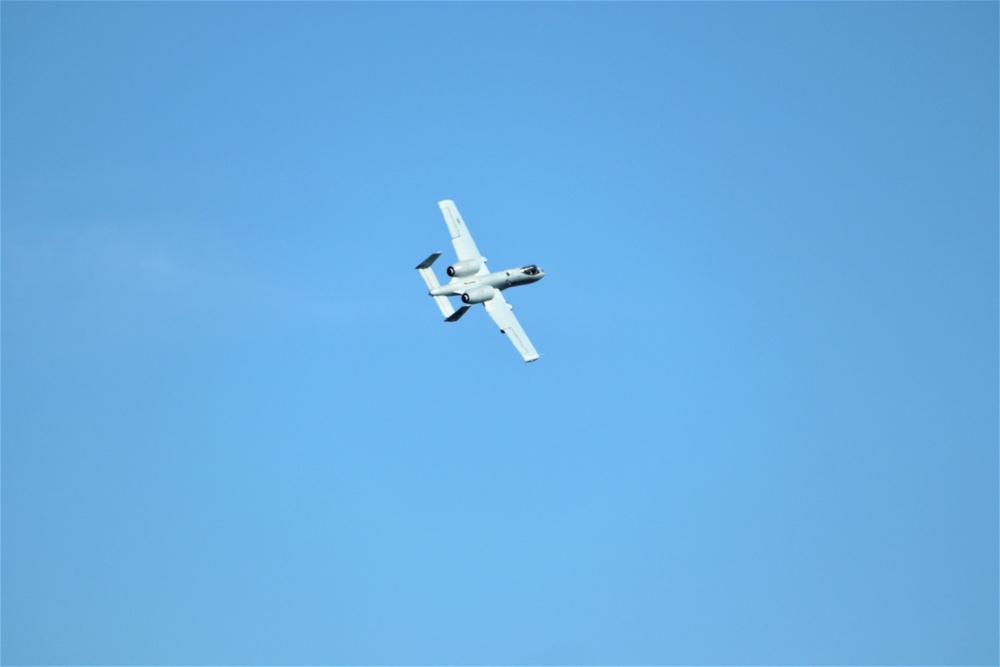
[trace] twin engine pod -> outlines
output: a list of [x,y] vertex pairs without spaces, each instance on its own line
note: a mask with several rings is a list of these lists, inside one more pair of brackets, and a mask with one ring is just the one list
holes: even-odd
[[[452,265],[447,268],[447,274],[454,278],[464,278],[476,275],[485,265],[485,258],[479,258],[469,259],[460,261]],[[460,295],[464,304],[474,304],[483,303],[494,298],[498,291],[493,287],[489,285],[484,285],[471,289]]]
[[483,265],[481,259],[470,259],[458,262],[452,265],[447,268],[447,274],[451,277],[464,278],[476,274]]
[[467,291],[461,295],[462,301],[466,304],[476,304],[485,302],[491,300],[497,294],[497,290],[493,286],[486,285]]

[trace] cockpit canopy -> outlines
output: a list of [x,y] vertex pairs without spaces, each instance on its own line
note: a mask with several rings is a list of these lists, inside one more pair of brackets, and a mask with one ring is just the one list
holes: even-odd
[[538,275],[540,272],[539,268],[535,265],[530,265],[522,268],[523,274],[531,276]]

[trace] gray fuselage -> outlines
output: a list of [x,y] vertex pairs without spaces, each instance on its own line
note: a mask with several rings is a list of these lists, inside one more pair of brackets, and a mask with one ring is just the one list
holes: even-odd
[[460,278],[453,278],[449,283],[433,289],[428,293],[432,296],[458,296],[473,290],[488,286],[501,291],[511,287],[538,282],[545,274],[542,269],[534,265]]

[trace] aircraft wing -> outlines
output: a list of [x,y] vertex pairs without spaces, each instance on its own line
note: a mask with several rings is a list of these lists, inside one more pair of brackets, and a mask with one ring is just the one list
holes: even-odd
[[490,316],[499,327],[502,333],[506,334],[526,362],[533,362],[539,358],[538,354],[513,313],[511,305],[506,301],[501,292],[498,291],[494,297],[483,304]]
[[480,258],[480,254],[454,202],[450,200],[439,201],[439,206],[449,228],[453,244],[459,261]]

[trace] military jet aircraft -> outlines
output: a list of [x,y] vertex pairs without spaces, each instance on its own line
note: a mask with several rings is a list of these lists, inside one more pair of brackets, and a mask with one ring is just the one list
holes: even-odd
[[[536,282],[546,275],[542,269],[533,265],[491,273],[486,266],[486,258],[481,256],[453,201],[445,200],[438,203],[447,223],[458,260],[447,268],[447,274],[452,278],[445,286],[440,284],[432,268],[435,261],[441,256],[441,252],[433,253],[416,267],[429,288],[429,295],[434,298],[447,322],[456,322],[475,304],[482,303],[490,316],[499,327],[501,332],[506,334],[526,362],[536,361],[539,356],[512,311],[512,307],[505,299],[501,292],[507,288]],[[464,304],[456,311],[450,301],[449,296],[459,296]]]

